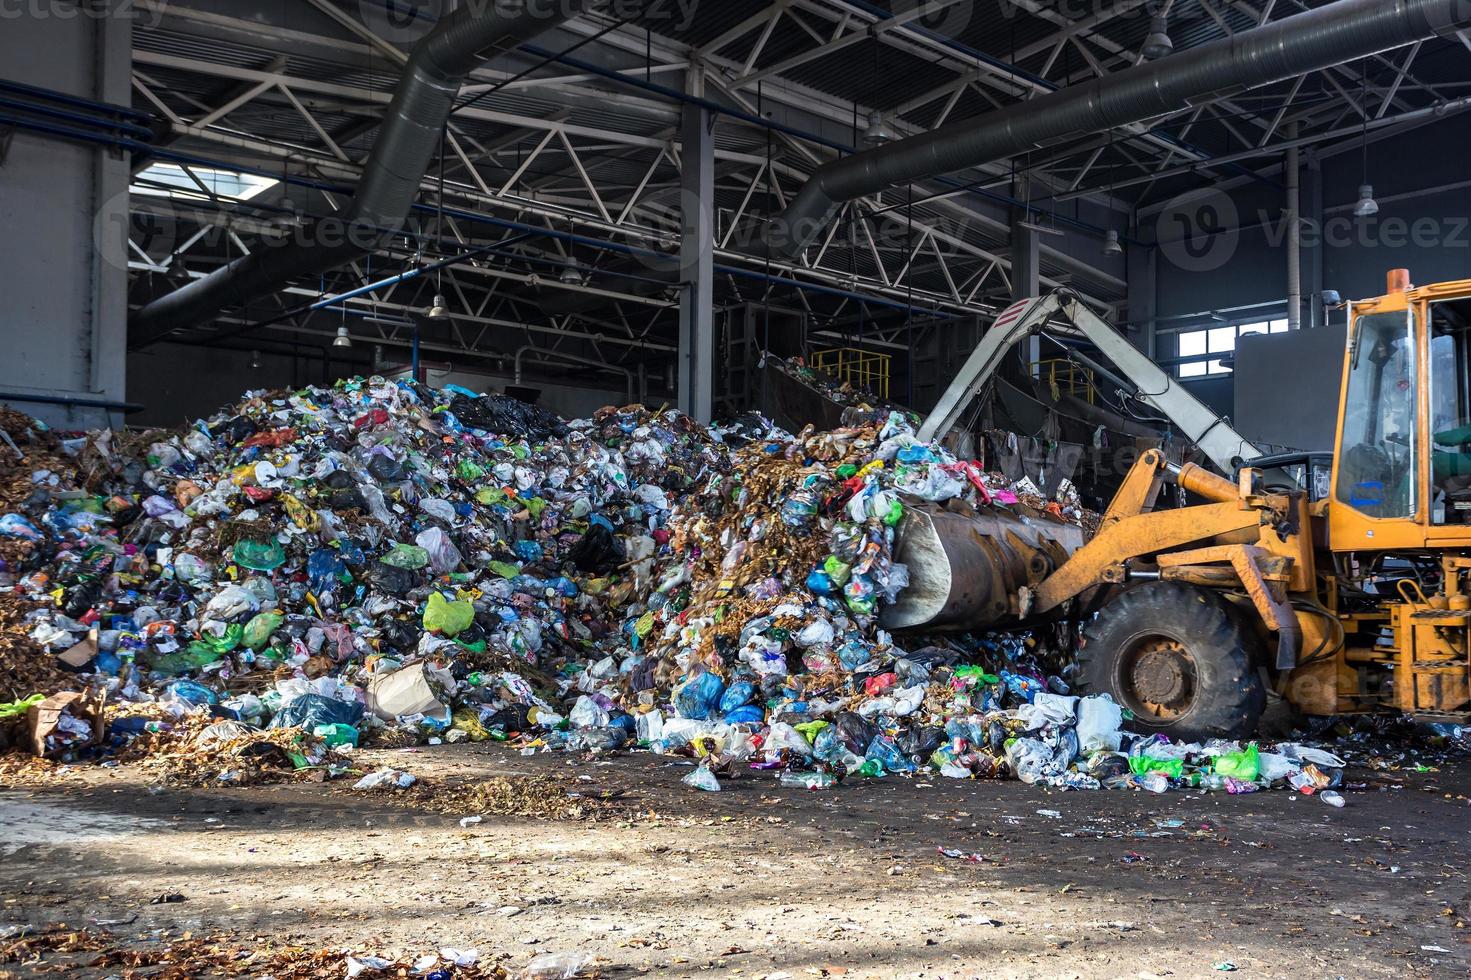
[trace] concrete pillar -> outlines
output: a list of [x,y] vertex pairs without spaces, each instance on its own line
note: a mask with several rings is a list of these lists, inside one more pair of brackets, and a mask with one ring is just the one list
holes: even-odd
[[[1030,224],[1030,215],[1023,209],[1014,209],[1010,232],[1011,284],[1013,301],[1035,297],[1040,294],[1040,243],[1038,231]],[[1035,366],[1040,359],[1040,338],[1034,335],[1026,341],[1026,357],[1028,365],[1032,365],[1033,375],[1038,370]],[[1016,200],[1027,200],[1025,181],[1023,177],[1013,189]]]
[[[0,164],[0,293],[0,400],[62,429],[120,425],[125,391],[128,197],[129,163],[127,155],[104,146],[59,140],[17,127]],[[34,4],[0,26],[0,71],[7,79],[78,98],[127,107],[130,103],[132,4]]]
[[714,192],[713,118],[709,111],[693,105],[683,106],[681,130],[682,213],[681,276],[684,285],[680,315],[678,404],[681,410],[703,424],[711,421],[713,408],[715,331],[713,306]]
[[1304,323],[1309,329],[1325,325],[1322,296],[1325,286],[1323,240],[1323,209],[1321,164],[1316,153],[1309,149],[1306,154],[1306,163],[1300,196],[1302,201],[1303,231],[1301,250],[1307,299],[1307,309]]
[[[1289,330],[1301,329],[1302,323],[1302,289],[1301,258],[1300,153],[1297,145],[1292,145],[1286,152],[1284,161],[1286,198],[1284,217],[1287,223],[1286,250],[1287,317]],[[1298,130],[1297,121],[1293,120],[1286,128],[1288,139],[1295,139]]]
[[1157,261],[1158,251],[1156,247],[1145,245],[1131,245],[1127,251],[1127,291],[1126,296],[1128,335],[1132,343],[1150,358],[1159,357],[1156,347]]

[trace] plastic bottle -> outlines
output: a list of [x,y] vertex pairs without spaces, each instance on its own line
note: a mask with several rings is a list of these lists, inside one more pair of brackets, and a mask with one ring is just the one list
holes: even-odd
[[1341,808],[1345,806],[1345,801],[1341,794],[1331,790],[1323,790],[1317,794],[1324,803],[1336,808]]
[[812,790],[830,789],[837,781],[835,777],[829,773],[815,772],[796,772],[788,770],[782,773],[779,779],[780,784],[784,786]]

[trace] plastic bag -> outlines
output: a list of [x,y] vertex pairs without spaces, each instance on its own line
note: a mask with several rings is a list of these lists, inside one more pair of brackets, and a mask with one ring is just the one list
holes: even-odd
[[725,685],[718,675],[707,671],[692,678],[675,688],[673,694],[673,703],[679,718],[707,720],[718,707],[725,690]]
[[1076,730],[1081,753],[1087,755],[1100,750],[1115,751],[1119,750],[1121,739],[1122,710],[1106,693],[1081,698],[1077,705],[1077,721]]
[[1260,770],[1259,761],[1259,749],[1257,743],[1250,743],[1241,751],[1224,753],[1215,757],[1212,762],[1212,769],[1217,774],[1250,782],[1257,778]]
[[284,549],[278,541],[273,539],[265,542],[243,540],[236,542],[232,552],[233,561],[242,567],[258,571],[272,571],[284,564],[286,558]]
[[416,544],[428,554],[430,570],[437,575],[447,574],[459,568],[463,561],[461,554],[448,534],[442,528],[434,527],[420,532],[416,537]]
[[748,681],[736,681],[727,687],[719,702],[719,708],[722,713],[729,713],[750,703],[755,694],[755,686]]
[[425,630],[448,636],[455,636],[469,627],[474,622],[475,610],[473,604],[467,600],[448,601],[440,592],[432,592],[429,597],[423,615],[423,625]]
[[420,570],[429,565],[430,555],[425,549],[416,545],[410,545],[402,543],[395,543],[389,551],[379,560],[384,564],[406,570]]
[[205,616],[210,619],[225,620],[234,620],[259,609],[259,599],[250,591],[238,586],[227,586],[209,600],[205,608]]
[[363,718],[364,708],[361,703],[338,700],[314,693],[308,693],[297,696],[284,705],[271,721],[269,727],[275,729],[298,727],[313,729],[321,726],[341,724],[356,728]]

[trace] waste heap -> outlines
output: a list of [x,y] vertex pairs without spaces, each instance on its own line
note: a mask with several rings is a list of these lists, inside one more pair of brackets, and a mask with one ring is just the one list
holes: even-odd
[[[10,739],[58,757],[179,726],[193,710],[260,728],[300,730],[332,747],[353,746],[364,732],[412,741],[485,735],[482,720],[516,732],[548,706],[534,691],[556,692],[546,670],[595,659],[634,583],[619,567],[656,547],[674,500],[728,462],[723,447],[677,412],[609,411],[572,423],[504,396],[360,379],[291,393],[259,393],[184,432],[157,433],[142,445],[118,446],[107,432],[61,441],[28,422],[5,478],[25,488],[8,496],[0,530],[7,543],[0,588],[34,605],[11,615],[11,634],[22,631],[35,660],[65,664],[109,697],[108,719],[91,703],[50,703],[26,693],[57,689],[56,678],[17,669],[0,679],[13,701],[0,714],[28,715],[30,730]],[[33,466],[40,449],[65,451],[71,465]],[[468,706],[453,730],[455,704]]]
[[[894,559],[895,529],[907,505],[954,500],[1082,525],[1091,518],[1072,497],[1048,502],[914,437],[909,418],[896,411],[853,412],[841,430],[790,435],[751,415],[730,426],[703,428],[676,412],[627,408],[569,422],[509,398],[370,378],[292,392],[258,393],[185,431],[119,439],[102,432],[65,440],[8,416],[0,581],[5,634],[25,640],[24,662],[1,670],[0,728],[14,744],[56,758],[169,754],[197,780],[245,781],[262,768],[340,772],[361,740],[382,744],[517,738],[526,749],[608,752],[639,746],[700,761],[690,781],[706,789],[749,767],[780,769],[783,780],[804,787],[925,768],[953,777],[1015,777],[1061,787],[1162,789],[1194,782],[1242,792],[1303,775],[1314,762],[1299,750],[1233,745],[1178,746],[1121,734],[1122,711],[1107,698],[1067,695],[1071,640],[1066,632],[896,639],[879,627],[878,610],[907,586],[908,570]],[[406,785],[412,774],[381,771],[367,785]],[[1321,759],[1313,784],[1333,782],[1336,768]]]

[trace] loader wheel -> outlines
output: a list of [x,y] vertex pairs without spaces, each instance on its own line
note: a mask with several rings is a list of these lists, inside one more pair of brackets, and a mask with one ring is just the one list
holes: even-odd
[[1256,665],[1260,660],[1260,642],[1227,601],[1210,591],[1172,583],[1157,582],[1126,591],[1105,606],[1084,630],[1079,654],[1080,680],[1086,693],[1108,693],[1135,716],[1134,727],[1144,731],[1160,731],[1176,739],[1241,738],[1253,735],[1267,699]]

